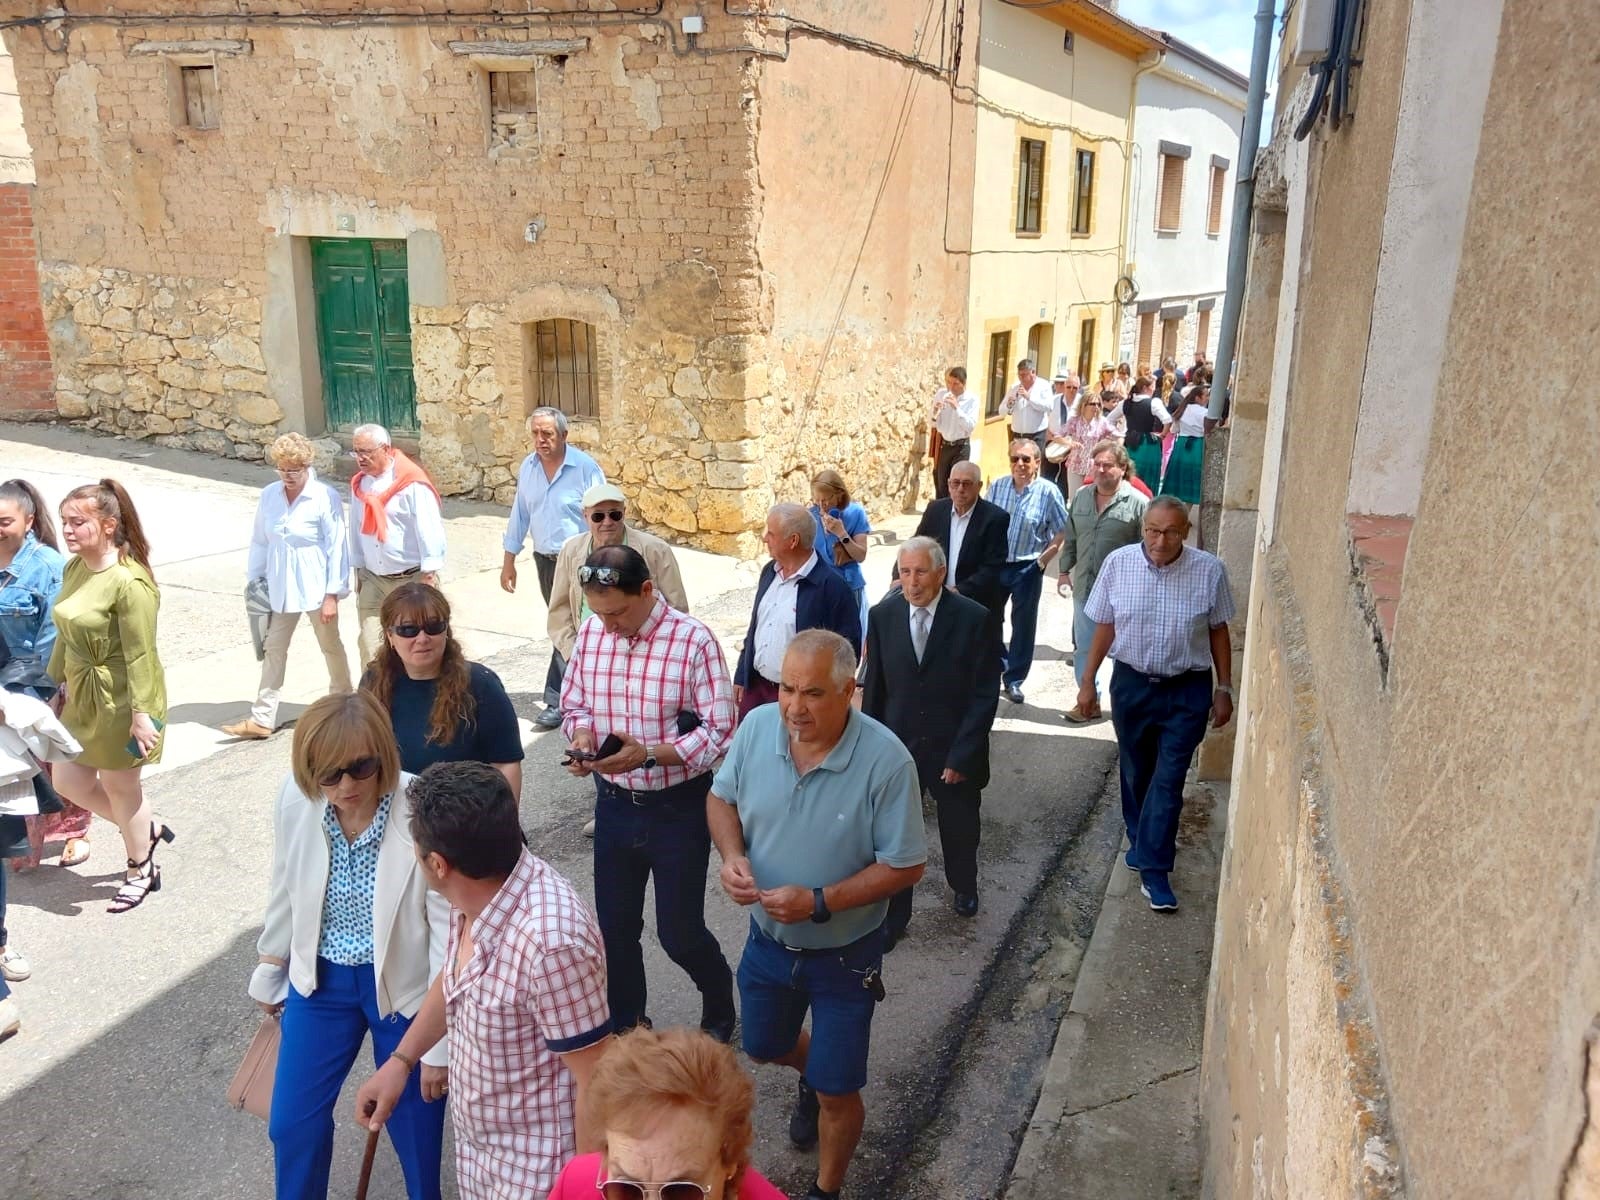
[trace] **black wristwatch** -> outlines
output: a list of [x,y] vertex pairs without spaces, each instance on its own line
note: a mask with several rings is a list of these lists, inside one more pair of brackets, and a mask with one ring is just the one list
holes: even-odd
[[833,915],[827,906],[824,896],[824,889],[816,886],[813,890],[813,912],[810,919],[813,923],[820,924],[827,923]]
[[659,764],[657,759],[653,754],[648,752],[642,764],[642,768],[647,770],[656,768]]

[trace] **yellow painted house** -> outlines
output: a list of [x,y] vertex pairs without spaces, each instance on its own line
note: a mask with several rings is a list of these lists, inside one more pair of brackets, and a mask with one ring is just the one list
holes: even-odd
[[1137,76],[1158,62],[1159,41],[1145,30],[1086,0],[1067,0],[1024,8],[998,0],[983,0],[977,70],[977,116],[967,357],[969,384],[984,404],[973,453],[988,480],[1007,471],[1008,421],[997,412],[1020,358],[1033,357],[1045,379],[1062,369],[1091,373],[1116,352],[1120,309],[1114,298],[1127,253],[1126,195]]

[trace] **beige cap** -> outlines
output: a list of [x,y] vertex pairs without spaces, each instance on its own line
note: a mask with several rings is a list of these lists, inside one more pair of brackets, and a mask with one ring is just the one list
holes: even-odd
[[586,509],[604,501],[627,502],[624,494],[616,485],[608,483],[602,483],[591,486],[581,497],[581,506]]

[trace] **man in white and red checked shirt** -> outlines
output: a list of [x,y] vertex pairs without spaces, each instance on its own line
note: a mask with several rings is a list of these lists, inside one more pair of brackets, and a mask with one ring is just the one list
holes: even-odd
[[[733,692],[723,652],[714,634],[701,621],[671,608],[658,594],[644,558],[629,546],[599,547],[577,572],[591,615],[580,628],[564,680],[560,705],[570,746],[568,770],[577,776],[594,775],[597,797],[594,849],[595,904],[607,956],[611,1013],[618,1031],[648,1022],[646,977],[640,943],[646,883],[653,877],[658,938],[667,955],[691,976],[702,997],[701,1028],[725,1043],[731,1039],[735,1021],[732,976],[719,944],[704,922],[704,900],[710,845],[705,806],[713,766],[725,755],[735,727]],[[603,757],[593,755],[613,738]]]
[[409,784],[410,836],[428,884],[452,904],[451,929],[445,964],[401,1044],[357,1093],[357,1122],[375,1130],[388,1118],[418,1060],[449,1030],[449,1077],[424,1098],[439,1101],[451,1093],[458,1186],[463,1200],[516,1200],[549,1194],[561,1169],[583,1141],[579,1124],[584,1090],[612,1032],[606,996],[606,963],[596,920],[570,883],[525,848],[515,797],[500,771],[477,761],[434,764]]

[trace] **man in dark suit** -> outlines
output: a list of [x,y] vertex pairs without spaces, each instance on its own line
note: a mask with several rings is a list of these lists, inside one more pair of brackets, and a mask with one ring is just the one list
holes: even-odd
[[915,534],[937,541],[949,566],[948,581],[957,592],[989,609],[991,633],[998,642],[1002,635],[1005,605],[1009,593],[1003,581],[1009,550],[1009,513],[981,497],[981,472],[977,464],[969,461],[954,465],[949,478],[950,498],[932,501],[923,514]]
[[[946,567],[943,551],[933,539],[917,535],[906,542],[897,556],[901,587],[871,609],[868,622],[868,652],[864,669],[863,711],[889,727],[913,754],[922,787],[935,799],[946,878],[953,890],[955,912],[972,918],[978,912],[977,851],[979,842],[981,790],[989,780],[989,735],[998,704],[999,676],[985,608],[945,587]],[[909,888],[892,897],[885,925],[891,945],[902,936],[911,917],[911,892]]]
[[810,512],[800,504],[780,503],[769,509],[763,540],[771,557],[761,573],[748,631],[734,675],[735,700],[740,719],[754,707],[778,700],[778,678],[788,645],[798,631],[814,628],[828,629],[844,637],[859,654],[862,642],[859,611],[853,589],[833,567],[814,552],[816,524]]

